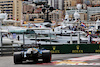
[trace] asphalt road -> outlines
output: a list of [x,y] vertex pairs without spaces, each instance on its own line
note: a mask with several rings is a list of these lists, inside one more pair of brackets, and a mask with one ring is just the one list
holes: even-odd
[[[55,65],[51,63],[42,63],[41,61],[37,64],[35,64],[31,62],[26,63],[26,62],[22,64],[14,64],[13,61],[13,56],[3,56],[1,57],[0,58],[0,67],[48,67],[46,66],[51,67],[100,67],[100,65]],[[61,61],[66,60],[64,59],[74,58],[86,56],[96,55],[100,55],[100,54],[94,54],[96,53],[92,54],[53,54],[52,57],[52,62],[60,60]],[[88,63],[95,63],[93,62],[97,63],[100,63],[100,58],[97,60],[85,61]]]

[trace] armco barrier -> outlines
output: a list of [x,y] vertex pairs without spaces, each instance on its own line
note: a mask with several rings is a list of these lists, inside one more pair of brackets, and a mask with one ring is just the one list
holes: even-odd
[[63,54],[70,53],[100,53],[100,44],[61,44],[57,45],[43,45],[40,47],[47,49],[48,49],[52,52],[50,53],[58,53],[59,55],[59,53]]
[[1,48],[0,46],[0,56],[12,56],[14,52],[17,52],[22,50],[22,48],[20,47],[6,46],[2,46]]
[[[100,53],[100,44],[60,44],[54,45],[56,44],[52,45],[43,45],[42,43],[41,48],[43,48],[47,49],[51,51],[51,53],[54,53],[57,54],[55,53],[60,54],[73,53]],[[20,47],[16,47],[18,46],[15,47],[11,46],[6,47],[8,46],[4,47],[5,46],[1,47],[0,48],[0,56],[14,55],[12,54],[15,52],[21,51],[24,50]]]

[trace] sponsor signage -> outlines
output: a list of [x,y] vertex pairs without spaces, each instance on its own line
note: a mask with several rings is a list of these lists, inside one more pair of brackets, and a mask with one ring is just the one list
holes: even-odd
[[60,50],[58,50],[57,51],[56,46],[52,46],[51,54],[52,53],[60,53]]
[[95,53],[100,53],[100,45],[99,45],[97,50],[95,50]]
[[70,53],[100,53],[100,45],[98,44],[63,44],[59,45],[42,45],[42,49],[43,48],[50,50],[52,54],[53,53],[63,54]]
[[72,50],[72,53],[83,53],[83,50],[80,50],[80,46],[78,44],[76,47],[76,50]]

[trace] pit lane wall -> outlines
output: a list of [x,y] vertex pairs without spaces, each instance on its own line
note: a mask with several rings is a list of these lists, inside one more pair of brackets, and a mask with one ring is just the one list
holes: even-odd
[[41,48],[43,48],[47,49],[51,51],[51,53],[57,54],[61,54],[72,53],[100,53],[100,44],[60,44],[56,45],[42,45]]

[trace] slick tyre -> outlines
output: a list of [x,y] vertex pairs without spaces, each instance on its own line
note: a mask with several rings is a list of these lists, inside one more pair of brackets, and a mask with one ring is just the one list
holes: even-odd
[[17,64],[21,64],[22,62],[22,55],[20,54],[14,54],[14,63]]
[[46,63],[51,62],[51,53],[49,52],[47,53],[43,53],[43,62]]
[[36,59],[38,58],[34,59],[34,63],[38,63],[38,59]]

